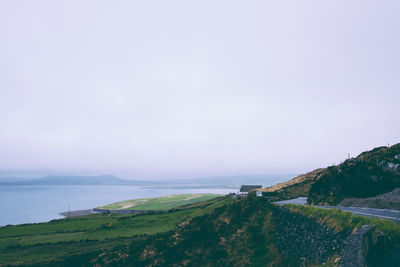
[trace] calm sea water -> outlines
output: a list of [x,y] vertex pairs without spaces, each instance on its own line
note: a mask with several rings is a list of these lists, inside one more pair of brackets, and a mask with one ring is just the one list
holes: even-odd
[[89,186],[0,186],[0,226],[11,224],[16,224],[46,222],[53,219],[64,218],[58,213],[70,210],[88,209],[119,201],[138,198],[154,197],[173,194],[198,193],[216,193],[225,194],[238,191],[234,189],[221,188],[197,189],[192,188],[162,189],[141,188],[133,186]]

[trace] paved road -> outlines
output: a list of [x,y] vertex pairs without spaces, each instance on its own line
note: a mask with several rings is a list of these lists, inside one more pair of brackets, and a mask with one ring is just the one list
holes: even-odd
[[[382,209],[378,209],[359,207],[355,207],[333,206],[314,206],[316,207],[328,209],[337,209],[350,212],[354,214],[369,217],[374,217],[388,219],[398,224],[400,224],[400,211],[394,210]],[[277,204],[282,205],[291,203],[292,204],[297,204],[306,205],[307,201],[307,197],[300,197],[293,199],[284,201],[276,202]]]

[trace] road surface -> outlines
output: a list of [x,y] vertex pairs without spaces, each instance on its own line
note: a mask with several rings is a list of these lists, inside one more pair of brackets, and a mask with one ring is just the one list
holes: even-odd
[[[353,213],[353,214],[358,215],[369,217],[375,217],[379,218],[388,219],[400,225],[400,211],[395,210],[383,209],[379,209],[359,207],[332,206],[313,206],[316,207],[328,209],[337,209]],[[294,199],[276,202],[276,203],[280,205],[289,204],[296,204],[307,205],[307,198],[305,197],[300,197]]]

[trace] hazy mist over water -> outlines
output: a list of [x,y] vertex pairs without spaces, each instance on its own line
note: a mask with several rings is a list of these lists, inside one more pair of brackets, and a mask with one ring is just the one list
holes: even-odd
[[229,175],[299,173],[340,162],[350,154],[354,156],[373,147],[399,142],[400,126],[397,119],[399,106],[400,32],[399,1],[317,1],[203,1],[199,2],[169,1],[15,1],[1,1],[0,7],[0,167],[4,172],[52,174],[112,174],[130,179],[163,179]]

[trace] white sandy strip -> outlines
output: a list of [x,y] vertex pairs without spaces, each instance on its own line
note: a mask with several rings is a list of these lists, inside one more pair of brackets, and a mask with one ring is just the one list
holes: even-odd
[[138,205],[143,204],[149,201],[147,200],[135,200],[135,203],[129,203],[131,202],[125,203],[124,204],[121,208],[117,208],[120,209],[127,209]]
[[193,195],[188,197],[182,200],[190,200],[196,198],[201,197],[201,194],[195,194]]
[[137,205],[135,204],[126,204],[120,208],[118,209],[127,209],[131,207]]

